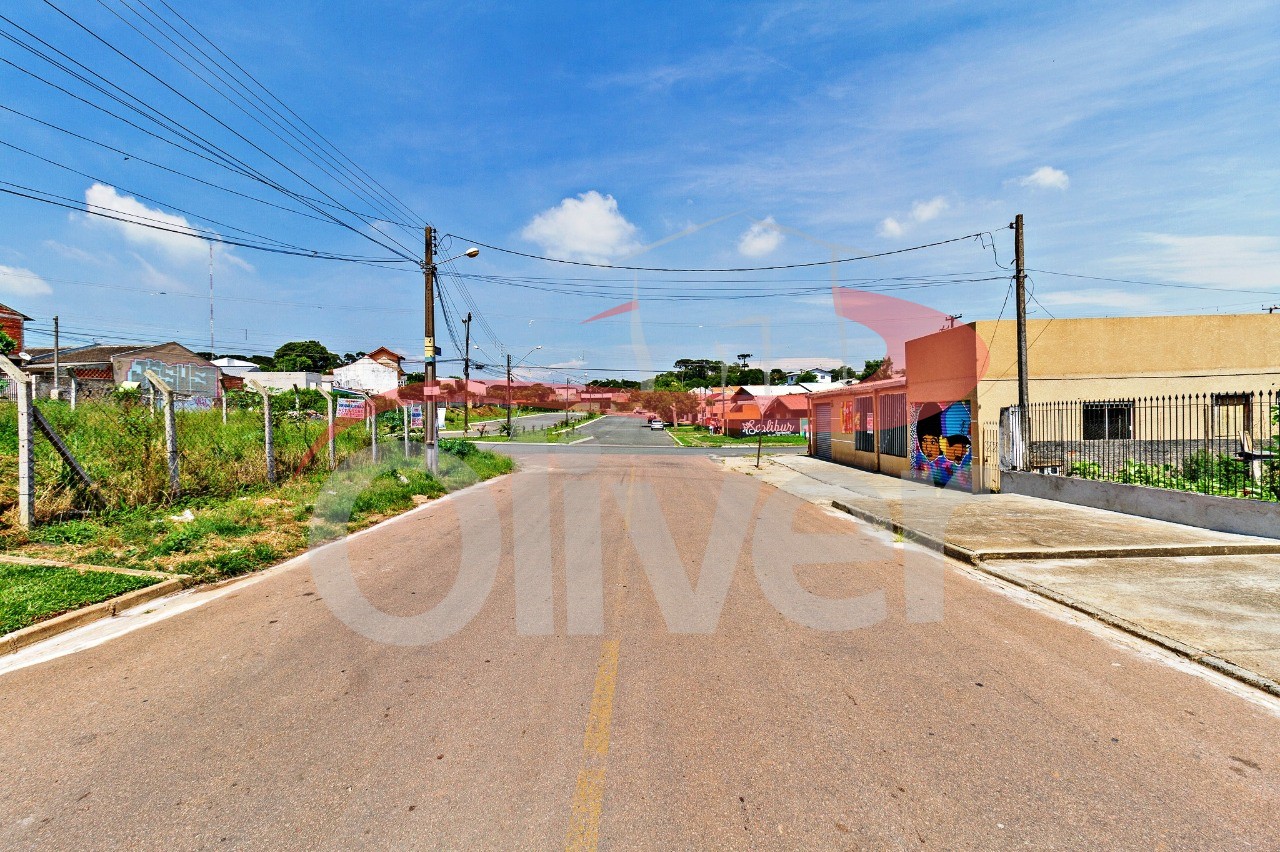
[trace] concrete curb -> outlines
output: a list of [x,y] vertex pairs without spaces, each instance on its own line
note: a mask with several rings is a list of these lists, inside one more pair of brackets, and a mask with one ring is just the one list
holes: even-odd
[[1134,556],[1224,555],[1279,552],[1267,545],[1223,545],[1116,548],[1101,548],[1095,551],[1084,549],[1065,549],[989,551],[976,551],[948,543],[926,533],[906,528],[902,524],[840,501],[831,501],[833,507],[854,517],[887,530],[966,564],[981,572],[1079,612],[1107,625],[1166,649],[1180,656],[1274,696],[1280,697],[1280,683],[1238,666],[1218,656],[1159,633],[1044,586],[1001,570],[985,560],[1096,558]]
[[1280,542],[1274,544],[1262,542],[1203,544],[1133,545],[1117,545],[1098,547],[1018,548],[973,550],[943,541],[930,534],[908,528],[890,519],[840,500],[832,500],[831,505],[837,509],[874,525],[884,528],[972,565],[990,561],[1022,561],[1069,559],[1250,555],[1280,554]]
[[81,608],[13,632],[0,638],[0,655],[4,655],[92,622],[114,616],[119,612],[154,600],[184,589],[187,578],[170,575],[170,579],[94,604]]
[[979,571],[1072,609],[1119,630],[1162,647],[1176,654],[1276,697],[1280,697],[1280,683],[1238,666],[1220,657],[1149,629],[1086,603],[1074,599],[1054,590],[1005,572],[989,565],[979,562],[971,564]]

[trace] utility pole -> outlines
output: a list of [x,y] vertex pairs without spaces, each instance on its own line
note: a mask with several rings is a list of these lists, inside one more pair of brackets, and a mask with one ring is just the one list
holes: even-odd
[[469,429],[469,420],[470,398],[469,392],[470,370],[470,326],[472,319],[472,315],[469,311],[463,321],[465,327],[464,376],[463,398],[464,404],[464,437]]
[[1015,269],[1018,387],[1019,421],[1023,450],[1020,456],[1020,469],[1029,470],[1030,425],[1027,335],[1026,282],[1024,244],[1024,227],[1023,214],[1017,214],[1011,226],[1015,233]]
[[506,364],[507,414],[506,420],[507,424],[507,436],[509,441],[512,436],[512,413],[511,409],[512,401],[512,388],[511,384],[512,378],[511,355],[508,351],[506,358]]
[[209,242],[209,347],[211,360],[216,356],[214,337],[214,254],[213,243]]
[[60,398],[60,325],[58,316],[53,316],[54,363],[53,386],[53,396],[55,399]]
[[434,293],[435,281],[434,249],[433,229],[427,225],[424,229],[425,245],[424,261],[425,317],[424,342],[424,437],[426,466],[433,475],[438,472],[436,433],[437,420],[435,390],[436,381]]

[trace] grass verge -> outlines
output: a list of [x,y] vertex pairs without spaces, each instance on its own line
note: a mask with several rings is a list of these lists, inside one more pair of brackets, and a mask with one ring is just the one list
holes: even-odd
[[146,506],[108,511],[84,518],[40,525],[27,532],[13,527],[0,530],[0,551],[56,561],[186,574],[198,581],[213,581],[254,571],[302,552],[315,541],[336,538],[402,512],[421,502],[513,470],[511,458],[479,449],[472,443],[444,438],[440,443],[441,473],[438,478],[423,470],[421,457],[406,458],[390,453],[378,465],[362,464],[333,473],[315,470],[294,477],[275,487],[249,488],[234,496],[189,498],[166,506]]
[[69,568],[17,565],[0,563],[0,635],[24,628],[41,620],[160,582],[160,578],[96,571],[79,571]]
[[741,438],[711,433],[704,427],[681,426],[667,429],[668,433],[682,446],[697,447],[755,446],[760,442],[765,446],[803,446],[807,444],[807,437],[799,435],[764,435],[762,439],[758,436],[745,437]]

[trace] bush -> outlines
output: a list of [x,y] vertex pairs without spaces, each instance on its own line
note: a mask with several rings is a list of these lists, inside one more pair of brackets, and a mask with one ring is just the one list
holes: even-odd
[[472,442],[456,438],[439,438],[438,445],[440,451],[449,453],[460,458],[467,458],[477,452],[477,449]]
[[1095,462],[1086,461],[1082,462],[1078,461],[1070,464],[1067,471],[1067,475],[1081,478],[1098,480],[1103,478],[1101,466]]

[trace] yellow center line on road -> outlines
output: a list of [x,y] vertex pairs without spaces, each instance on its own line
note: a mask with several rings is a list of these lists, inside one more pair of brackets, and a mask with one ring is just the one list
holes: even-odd
[[595,681],[592,702],[584,735],[582,760],[572,804],[570,822],[566,840],[566,849],[576,852],[597,849],[604,794],[605,774],[620,644],[620,640],[605,640],[602,645]]

